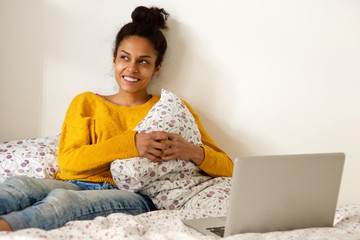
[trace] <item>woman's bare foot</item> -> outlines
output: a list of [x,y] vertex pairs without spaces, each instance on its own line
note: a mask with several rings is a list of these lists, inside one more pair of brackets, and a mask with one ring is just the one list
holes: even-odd
[[0,220],[0,231],[12,231],[12,230],[10,226],[5,220],[1,219]]

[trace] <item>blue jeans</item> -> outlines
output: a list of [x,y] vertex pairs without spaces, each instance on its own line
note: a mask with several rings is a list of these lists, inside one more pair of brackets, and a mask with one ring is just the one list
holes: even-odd
[[94,183],[71,181],[65,182],[57,180],[45,179],[36,179],[23,176],[16,176],[6,180],[4,183],[0,184],[0,218],[8,222],[12,229],[14,231],[26,228],[38,228],[48,230],[61,227],[67,222],[73,220],[91,220],[98,216],[106,216],[112,213],[123,213],[135,215],[157,209],[156,208],[149,197],[140,194],[124,191],[108,183]]

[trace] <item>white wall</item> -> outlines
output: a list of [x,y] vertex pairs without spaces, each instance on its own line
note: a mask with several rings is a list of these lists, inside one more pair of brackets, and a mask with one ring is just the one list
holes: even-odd
[[43,72],[43,16],[44,1],[40,0],[35,1],[13,0],[0,0],[0,117],[0,141],[28,138],[40,135],[41,129],[41,111]]
[[[206,129],[220,147],[231,156],[325,152],[344,151],[347,156],[340,196],[340,203],[360,203],[360,190],[357,186],[360,181],[360,147],[360,83],[360,2],[355,0],[314,0],[294,1],[290,0],[256,1],[234,0],[218,1],[196,0],[173,0],[126,1],[66,0],[32,1],[35,5],[29,6],[28,1],[0,0],[0,27],[9,31],[9,38],[0,44],[1,62],[1,112],[7,113],[6,117],[1,118],[1,138],[22,138],[19,132],[24,132],[24,137],[29,137],[29,132],[37,136],[47,136],[59,133],[66,110],[72,98],[80,92],[87,91],[109,94],[115,92],[111,55],[113,40],[118,29],[130,19],[130,15],[135,6],[142,4],[149,6],[154,5],[163,7],[170,13],[168,37],[169,48],[160,76],[153,80],[151,91],[158,94],[161,87],[171,90],[188,101],[199,114]],[[41,31],[28,38],[20,39],[20,35],[10,32],[23,28],[33,27],[33,21],[39,22]],[[21,62],[3,60],[12,58],[14,52],[20,56],[26,50],[35,55],[34,61]],[[22,13],[19,21],[15,14],[2,14],[4,9],[15,9]],[[42,101],[28,102],[33,92],[40,93]],[[25,112],[28,124],[24,125],[19,115]],[[14,69],[23,74],[27,78],[15,76]],[[35,12],[43,12],[43,21],[37,16]],[[33,112],[28,110],[29,104],[33,105]],[[23,50],[19,50],[17,43],[21,43]],[[43,47],[39,46],[39,42],[44,42]],[[42,51],[42,57],[37,56]],[[24,11],[30,7],[31,11]]]

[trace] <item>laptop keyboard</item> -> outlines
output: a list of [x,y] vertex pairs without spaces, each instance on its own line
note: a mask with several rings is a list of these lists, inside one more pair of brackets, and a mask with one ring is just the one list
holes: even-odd
[[224,236],[225,227],[223,226],[221,227],[214,227],[206,228],[206,229],[215,234],[221,237],[225,237]]

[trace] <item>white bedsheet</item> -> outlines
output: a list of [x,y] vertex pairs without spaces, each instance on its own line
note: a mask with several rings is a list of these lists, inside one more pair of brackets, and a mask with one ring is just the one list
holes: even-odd
[[[177,239],[216,239],[210,236],[205,236],[186,226],[182,223],[182,219],[186,219],[201,218],[209,216],[220,216],[226,213],[223,211],[199,209],[197,210],[161,210],[147,213],[136,216],[131,216],[117,213],[109,215],[108,217],[99,217],[90,221],[71,221],[61,228],[49,231],[37,229],[27,229],[14,232],[0,233],[0,239],[4,240],[11,239],[49,239],[53,240],[62,239],[152,239]],[[301,229],[290,231],[265,233],[263,234],[251,233],[234,235],[223,239],[256,240],[276,239],[281,240],[324,239],[347,240],[360,239],[360,205],[346,205],[338,207],[336,214],[334,228],[315,228]]]
[[[219,201],[224,207],[219,207],[215,210],[208,210],[210,205],[204,205],[204,199],[200,205],[194,200],[186,204],[187,208],[182,210],[161,210],[147,213],[136,216],[132,216],[118,213],[110,215],[107,217],[99,217],[90,221],[71,221],[61,228],[49,231],[37,229],[26,229],[15,232],[0,232],[0,239],[5,240],[12,239],[16,240],[25,239],[52,239],[50,240],[67,239],[142,239],[215,239],[214,237],[204,236],[196,231],[186,226],[182,223],[182,219],[204,218],[210,216],[219,216],[226,215],[226,211],[221,209],[226,209],[227,203],[227,198],[217,198],[217,196],[225,196],[229,195],[226,187],[221,190],[211,192],[203,191],[204,196],[200,196],[200,198],[207,198]],[[16,175],[24,175],[41,178],[45,177],[44,172],[50,176],[57,170],[57,151],[59,136],[54,136],[50,137],[24,140],[0,143],[0,183],[7,178]],[[262,234],[251,233],[234,235],[225,239],[254,240],[269,240],[267,239],[288,240],[317,239],[330,240],[336,239],[347,240],[360,239],[360,204],[346,205],[338,207],[335,219],[335,226],[332,228],[317,228],[303,229],[281,232],[273,232]],[[190,208],[200,208],[195,210]]]

